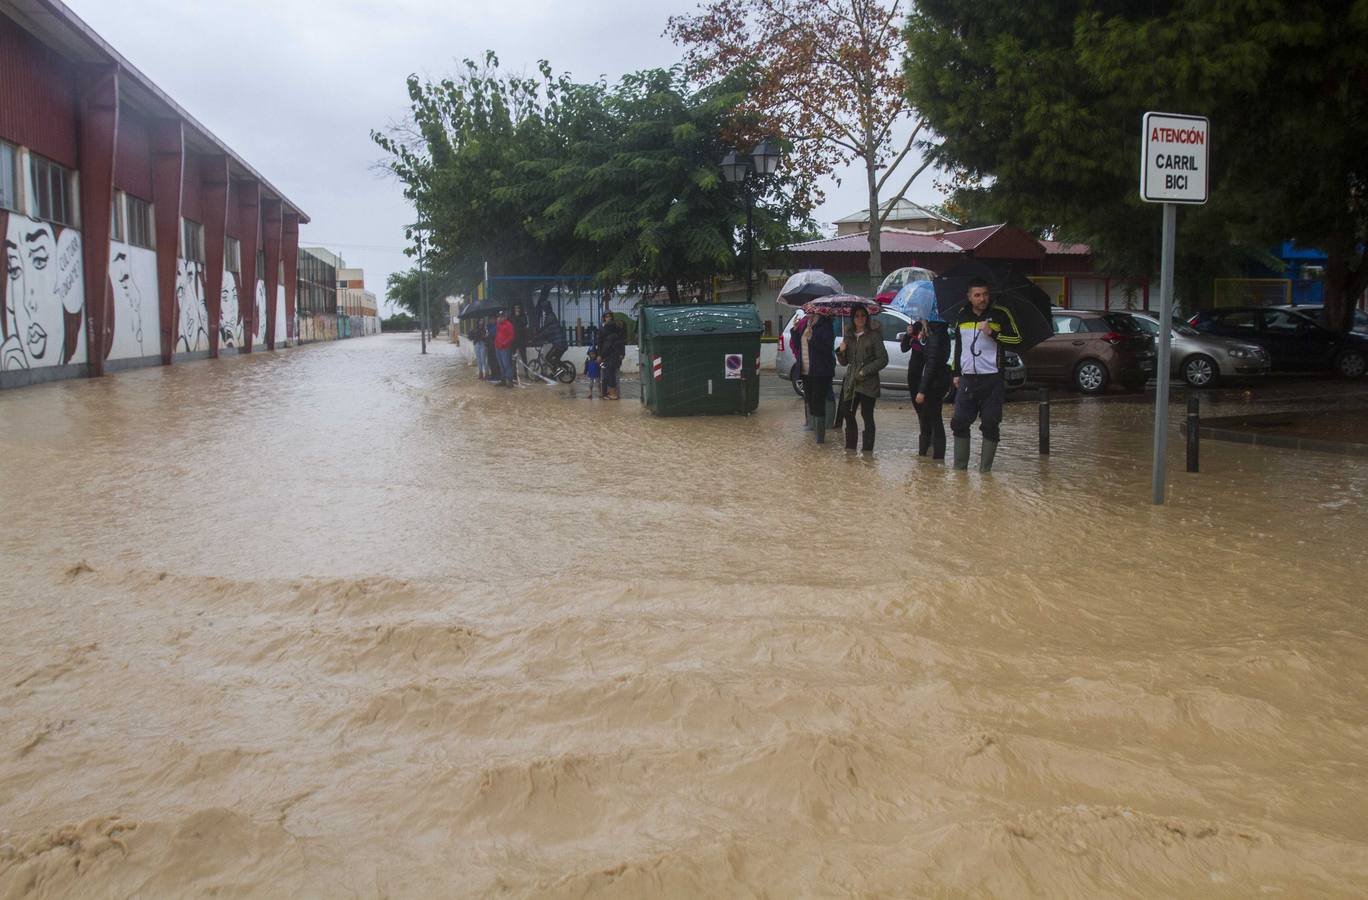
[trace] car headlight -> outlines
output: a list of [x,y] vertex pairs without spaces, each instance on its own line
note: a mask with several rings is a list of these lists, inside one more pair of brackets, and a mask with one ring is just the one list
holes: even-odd
[[1014,367],[1020,364],[1020,358],[1015,352],[1007,351],[1004,355],[1004,361],[1006,366],[1010,367]]
[[1253,358],[1255,354],[1251,350],[1243,348],[1236,347],[1229,350],[1229,354],[1232,358],[1241,359]]

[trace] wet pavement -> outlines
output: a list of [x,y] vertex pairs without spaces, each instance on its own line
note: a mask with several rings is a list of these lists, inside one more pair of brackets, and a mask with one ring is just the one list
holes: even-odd
[[[789,385],[770,378],[755,416],[658,420],[633,401],[587,401],[583,385],[503,390],[478,383],[446,343],[419,357],[416,336],[393,335],[0,392],[0,897],[259,896],[1359,896],[1368,880],[1368,630],[1364,609],[1367,463],[1324,454],[1206,442],[1201,475],[1182,473],[1181,402],[1174,402],[1168,506],[1148,505],[1152,408],[1143,397],[1056,398],[1051,457],[1037,456],[1034,397],[1009,404],[995,473],[955,473],[915,455],[915,420],[907,403],[880,402],[877,451],[869,457],[811,443]],[[1326,386],[1300,382],[1212,392],[1211,411],[1322,403]]]

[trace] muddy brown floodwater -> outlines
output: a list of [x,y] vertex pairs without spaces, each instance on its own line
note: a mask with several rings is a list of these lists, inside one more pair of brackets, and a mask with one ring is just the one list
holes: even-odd
[[445,343],[426,358],[406,336],[374,338],[0,393],[0,898],[212,897],[1362,896],[1368,889],[1368,626],[1364,598],[1367,467],[1362,460],[1210,442],[1200,477],[1183,474],[1177,446],[1169,506],[1148,506],[1148,406],[1123,400],[1056,404],[1053,457],[1034,455],[1034,403],[1010,404],[996,473],[957,475],[915,457],[910,408],[882,403],[874,459],[806,443],[795,399],[773,393],[752,418],[651,419],[635,402],[591,403],[568,387],[502,391],[478,384]]

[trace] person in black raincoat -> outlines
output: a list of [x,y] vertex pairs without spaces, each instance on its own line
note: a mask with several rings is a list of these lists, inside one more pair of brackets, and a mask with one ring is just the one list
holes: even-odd
[[600,358],[602,377],[602,399],[619,400],[618,387],[618,373],[626,351],[626,339],[625,330],[609,312],[604,312],[602,327],[598,336],[597,351]]
[[909,324],[907,331],[900,338],[901,350],[910,353],[908,368],[908,387],[919,422],[919,455],[925,456],[930,452],[934,460],[943,460],[946,452],[946,436],[942,409],[951,378],[948,362],[950,340],[947,323],[920,320]]
[[550,367],[556,366],[567,346],[564,336],[564,331],[558,318],[552,308],[548,298],[544,295],[538,302],[533,315],[532,336],[532,346],[549,346],[544,358]]

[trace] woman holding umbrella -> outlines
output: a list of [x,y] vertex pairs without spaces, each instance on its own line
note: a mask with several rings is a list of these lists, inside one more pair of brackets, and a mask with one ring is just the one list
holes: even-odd
[[824,443],[827,424],[827,402],[834,376],[835,367],[834,344],[834,329],[830,317],[812,310],[800,325],[801,331],[795,339],[794,350],[800,364],[809,419],[818,444]]
[[871,319],[868,308],[859,304],[851,310],[849,329],[836,353],[838,359],[847,369],[842,385],[840,414],[845,424],[846,450],[856,450],[857,427],[854,416],[858,407],[864,426],[862,448],[864,452],[872,452],[875,438],[874,405],[880,393],[880,371],[888,365],[889,360],[880,329]]

